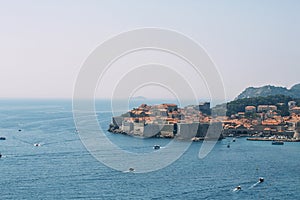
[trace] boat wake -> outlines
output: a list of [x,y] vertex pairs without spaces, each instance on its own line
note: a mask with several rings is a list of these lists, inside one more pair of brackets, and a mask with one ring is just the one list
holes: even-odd
[[123,173],[134,173],[134,172],[127,170],[125,171],[121,172]]
[[255,187],[262,182],[259,181],[257,182],[248,188],[251,189]]
[[130,168],[127,170],[122,172],[125,173],[134,173],[135,171],[135,169],[134,168]]
[[[259,177],[259,180],[248,188],[246,189],[251,189],[255,187],[259,184],[264,182],[264,178],[263,177]],[[231,190],[234,192],[237,192],[242,190],[241,186],[240,185],[238,186]]]
[[252,187],[251,185],[249,189],[253,188],[254,187],[263,182],[264,182],[264,178],[263,177],[259,177],[259,181],[252,185]]

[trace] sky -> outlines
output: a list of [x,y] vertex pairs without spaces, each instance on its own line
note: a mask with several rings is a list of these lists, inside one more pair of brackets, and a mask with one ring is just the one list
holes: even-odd
[[[80,0],[46,0],[42,1],[22,0],[0,0],[0,98],[72,98],[75,83],[81,68],[91,53],[101,44],[111,37],[130,30],[147,27],[155,27],[177,31],[191,38],[203,47],[213,61],[222,79],[227,99],[233,99],[247,87],[252,86],[258,87],[268,84],[290,88],[293,84],[300,83],[300,37],[300,2],[295,0],[279,1],[273,0],[225,1],[205,1],[189,0],[185,1],[169,0],[161,1],[157,0],[147,1],[132,0],[122,1],[110,0],[104,1]],[[140,90],[132,95],[141,96],[160,97],[169,92],[164,93],[164,89],[159,89],[155,84],[155,88]],[[120,66],[126,62],[121,60],[110,73],[117,73]],[[108,75],[105,82],[108,86],[113,85],[115,80]],[[105,97],[110,95],[109,89],[95,92]],[[199,93],[200,97],[207,98],[208,92]],[[155,55],[144,51],[148,58]],[[203,80],[199,80],[199,85],[204,85]],[[173,64],[178,63],[174,57]],[[172,66],[177,70],[181,67]],[[136,55],[140,60],[142,55]]]

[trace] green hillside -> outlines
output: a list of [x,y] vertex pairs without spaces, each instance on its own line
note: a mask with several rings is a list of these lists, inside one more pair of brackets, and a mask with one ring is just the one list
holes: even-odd
[[244,90],[236,99],[240,99],[258,97],[266,97],[270,96],[279,95],[289,96],[295,98],[300,98],[300,84],[296,84],[298,85],[294,85],[291,89],[288,89],[284,87],[278,87],[269,85],[255,88],[256,87],[250,87]]
[[244,112],[246,106],[250,106],[267,105],[276,105],[279,111],[282,116],[286,116],[289,115],[288,108],[288,102],[293,100],[297,102],[297,105],[300,105],[300,98],[294,98],[289,96],[281,95],[275,95],[271,96],[263,97],[258,97],[239,99],[235,100],[228,103],[227,104],[227,111],[226,116],[230,116],[239,112]]

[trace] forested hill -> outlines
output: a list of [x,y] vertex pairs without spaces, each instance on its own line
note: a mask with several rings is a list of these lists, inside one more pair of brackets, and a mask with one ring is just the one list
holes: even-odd
[[267,105],[276,105],[279,111],[282,116],[286,116],[289,115],[288,108],[288,102],[291,101],[296,101],[297,105],[300,105],[300,98],[294,98],[289,96],[281,95],[275,95],[273,96],[262,97],[258,97],[239,99],[235,100],[228,103],[227,104],[227,116],[230,116],[239,112],[244,112],[246,106],[250,106]]
[[278,87],[269,85],[261,87],[256,87],[258,88],[253,87],[249,87],[244,90],[236,99],[240,99],[258,97],[266,97],[270,96],[279,95],[289,96],[295,98],[300,98],[300,84],[296,84],[290,89],[288,89],[284,87]]

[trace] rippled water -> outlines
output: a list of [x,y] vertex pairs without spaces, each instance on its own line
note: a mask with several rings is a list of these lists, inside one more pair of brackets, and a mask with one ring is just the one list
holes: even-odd
[[[149,173],[125,173],[116,171],[104,165],[91,156],[82,144],[77,133],[76,133],[72,115],[71,102],[65,101],[1,100],[0,105],[0,136],[5,136],[6,140],[0,141],[0,151],[3,156],[0,160],[0,177],[1,199],[300,199],[300,162],[299,158],[300,152],[300,143],[286,143],[282,146],[273,145],[269,142],[246,141],[246,138],[239,138],[227,148],[230,138],[218,142],[212,152],[204,159],[198,159],[198,153],[202,143],[193,143],[183,156],[171,165],[163,169]],[[129,151],[136,152],[144,152],[151,151],[154,144],[166,145],[169,141],[168,139],[141,139],[107,133],[112,142]],[[100,101],[98,115],[101,126],[106,129],[110,121],[111,116],[110,112],[99,112],[103,110],[109,110],[109,103]],[[258,177],[263,177],[266,181],[257,185]],[[236,193],[232,190],[239,185],[243,188]],[[41,143],[40,147],[33,146],[34,143]]]

